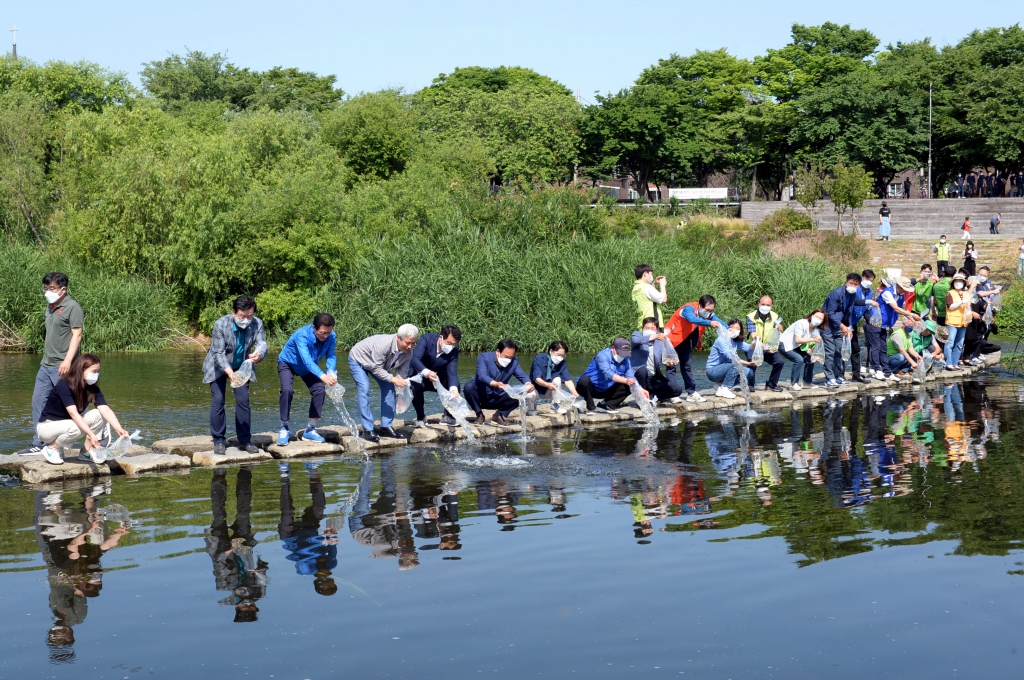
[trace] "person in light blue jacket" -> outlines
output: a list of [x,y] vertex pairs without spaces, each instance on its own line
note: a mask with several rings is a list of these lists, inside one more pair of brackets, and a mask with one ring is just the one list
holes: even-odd
[[[310,441],[323,442],[324,438],[316,431],[316,424],[321,415],[325,398],[325,386],[332,386],[337,383],[336,370],[336,335],[334,331],[335,319],[329,314],[318,314],[310,325],[302,327],[289,338],[278,358],[278,369],[280,381],[280,414],[282,425],[276,442],[283,447],[289,442],[290,436],[289,422],[291,405],[294,393],[293,384],[295,375],[301,377],[311,394],[308,425],[299,436]],[[326,357],[325,369],[320,369],[319,362]]]
[[755,364],[745,359],[753,349],[752,345],[742,342],[742,327],[740,319],[732,318],[727,325],[727,337],[719,337],[713,345],[706,364],[706,373],[709,380],[718,385],[716,396],[728,399],[737,398],[730,388],[736,386],[739,381],[739,374],[733,359],[733,355],[739,357],[739,362],[744,368],[745,377],[749,382],[753,379]]

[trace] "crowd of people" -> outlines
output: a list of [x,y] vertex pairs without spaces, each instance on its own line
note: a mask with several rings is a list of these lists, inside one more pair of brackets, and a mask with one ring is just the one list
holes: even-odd
[[983,170],[966,173],[958,173],[957,177],[951,180],[945,191],[947,198],[965,198],[1020,197],[1024,196],[1024,173],[1013,172],[1005,177],[999,170],[991,171]]
[[[477,357],[475,376],[461,384],[458,375],[460,328],[452,323],[425,335],[413,324],[404,324],[394,333],[374,335],[357,342],[348,352],[348,367],[356,387],[361,436],[370,441],[405,437],[394,429],[397,391],[411,395],[416,427],[426,427],[425,392],[440,389],[465,402],[480,426],[486,422],[484,410],[492,410],[491,422],[502,426],[521,401],[507,389],[513,379],[522,385],[529,415],[536,413],[537,402],[561,391],[582,400],[587,411],[614,413],[629,398],[675,403],[707,401],[697,389],[692,363],[693,352],[703,346],[707,329],[717,332],[704,369],[720,398],[736,399],[733,389],[741,379],[753,390],[761,366],[769,367],[764,389],[782,392],[781,378],[787,361],[790,365],[789,389],[798,391],[812,384],[816,364],[822,364],[826,388],[845,383],[846,352],[851,360],[852,381],[891,380],[918,368],[919,362],[944,362],[946,370],[981,361],[992,326],[997,291],[985,266],[974,272],[978,253],[968,241],[963,269],[949,266],[949,245],[944,235],[933,248],[937,258],[936,269],[925,263],[914,280],[893,269],[880,278],[870,269],[848,274],[844,283],[830,292],[819,307],[788,323],[775,311],[773,298],[765,294],[745,317],[724,320],[716,315],[716,299],[708,293],[680,306],[666,318],[667,281],[646,264],[637,265],[631,294],[637,317],[636,330],[599,351],[576,379],[566,367],[567,342],[553,339],[545,351],[533,357],[528,375],[519,363],[517,342],[507,337]],[[69,448],[84,437],[80,459],[100,464],[113,436],[129,437],[99,388],[100,358],[80,352],[84,316],[81,306],[68,296],[68,276],[54,271],[42,279],[47,303],[45,347],[32,399],[35,440],[22,454],[41,453],[50,464],[61,465]],[[240,450],[253,454],[249,384],[269,350],[254,298],[243,295],[233,300],[232,311],[214,322],[211,345],[203,364],[203,382],[211,386],[210,429],[215,454],[225,454],[227,446],[226,395],[229,384],[235,399],[235,432]],[[290,336],[277,358],[280,422],[277,445],[285,446],[295,439],[324,442],[316,426],[322,415],[328,389],[338,383],[335,318],[323,312]],[[307,422],[292,435],[291,415],[295,377],[301,378],[310,395]],[[378,425],[371,404],[371,383],[380,392]],[[862,360],[859,329],[863,325],[867,353]],[[455,426],[455,416],[446,409],[441,422]]]

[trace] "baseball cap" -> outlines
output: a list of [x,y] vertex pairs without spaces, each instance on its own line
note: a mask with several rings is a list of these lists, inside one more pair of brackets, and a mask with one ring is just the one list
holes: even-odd
[[631,355],[631,344],[624,338],[615,338],[612,344],[612,346],[616,351],[619,356],[630,357]]

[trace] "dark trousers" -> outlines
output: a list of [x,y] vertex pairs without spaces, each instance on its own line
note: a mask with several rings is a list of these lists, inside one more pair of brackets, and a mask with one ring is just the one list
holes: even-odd
[[[287,423],[290,418],[290,410],[294,393],[293,384],[295,373],[289,365],[278,361],[278,369],[280,381],[280,415],[282,423]],[[308,416],[312,419],[321,417],[325,397],[325,387],[322,381],[311,372],[303,376],[299,376],[308,387],[311,397],[311,401]]]
[[640,386],[649,392],[653,398],[655,395],[659,401],[665,401],[680,396],[683,392],[673,371],[664,375],[657,371],[653,375],[649,375],[646,366],[634,369],[635,378]]
[[945,277],[945,269],[948,265],[948,261],[937,260],[937,264],[936,273],[939,278]]
[[[416,414],[417,420],[425,420],[424,399],[424,391],[431,391],[437,393],[434,384],[425,378],[421,381],[411,383],[412,399],[412,403]],[[447,373],[438,373],[437,376],[441,385],[447,389],[451,387],[448,378]]]
[[608,389],[604,391],[597,391],[592,382],[589,376],[583,375],[579,380],[577,384],[577,390],[581,397],[585,399],[588,410],[592,410],[596,407],[595,398],[602,399],[605,407],[614,409],[619,407],[631,393],[630,389],[627,385],[616,382]]
[[696,347],[698,343],[698,331],[694,330],[691,334],[675,347],[680,360],[679,367],[679,371],[683,378],[685,391],[689,394],[696,393],[696,386],[692,370],[691,357],[692,352]]
[[[767,387],[772,388],[777,386],[785,364],[785,360],[779,353],[764,351],[764,363],[771,366],[771,371],[768,380],[765,382]],[[749,387],[753,388],[756,383],[756,368],[751,374],[748,380]]]
[[[837,329],[823,334],[823,340],[825,355],[825,371],[827,379],[845,378],[845,363],[842,358],[841,352],[842,336],[842,330]],[[855,325],[851,341],[851,360],[853,377],[861,376],[861,369],[860,346],[857,328]]]
[[867,365],[869,370],[882,372],[888,374],[889,370],[886,358],[886,343],[889,330],[881,327],[875,327],[867,324],[864,328],[868,348]]
[[793,351],[788,351],[780,346],[779,354],[792,363],[791,378],[792,383],[800,382],[802,373],[802,381],[809,386],[813,383],[813,377],[814,365],[809,355],[805,352],[795,347]]
[[519,407],[519,402],[503,392],[497,395],[490,394],[485,391],[481,390],[475,379],[467,382],[463,387],[463,395],[469,407],[479,416],[484,409],[494,409],[503,416],[507,416],[514,410]]
[[[228,379],[227,374],[223,374],[210,384],[212,398],[210,410],[210,422],[211,432],[214,442],[224,442],[226,438],[226,423],[225,404]],[[251,442],[251,413],[249,401],[249,382],[241,387],[233,389],[235,401],[235,432],[242,449]]]

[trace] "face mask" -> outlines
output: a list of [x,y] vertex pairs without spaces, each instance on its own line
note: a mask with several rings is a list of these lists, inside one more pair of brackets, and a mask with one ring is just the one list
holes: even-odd
[[759,313],[763,316],[767,316],[770,312],[771,310],[771,306],[763,305],[762,305],[758,307],[758,309]]
[[456,345],[443,343],[441,345],[441,351],[443,354],[447,354],[454,350],[455,346]]
[[84,377],[87,384],[92,385],[96,384],[99,379],[99,371],[92,373],[86,373]]
[[873,282],[869,280],[862,280],[861,285],[864,289],[869,290],[870,290],[873,284]]
[[854,294],[857,290],[856,286],[846,286],[846,292],[849,294]]
[[511,362],[511,358],[504,357],[500,357],[497,359],[497,363],[500,367],[504,368],[509,366]]
[[945,239],[941,239],[940,242],[940,244],[945,244],[946,242],[946,240]]
[[550,355],[551,360],[554,365],[558,365],[562,363],[564,360],[564,356],[554,355]]
[[812,326],[817,327],[821,325],[822,324],[822,320],[817,317],[812,317],[811,322]]
[[613,352],[612,356],[615,363],[620,363],[623,361],[625,357],[620,356],[617,354]]
[[728,332],[730,338],[735,339],[739,336],[740,331],[735,329],[730,329]]
[[701,310],[699,313],[699,316],[705,319],[711,318],[713,312],[705,310]]
[[247,318],[241,319],[235,318],[234,322],[237,327],[241,330],[245,330],[249,326],[251,322],[251,318]]
[[983,283],[987,281],[988,279],[988,277],[983,275],[979,275],[978,278],[979,282]]
[[963,289],[964,285],[963,283],[958,281],[959,282],[954,283],[954,288],[958,290],[959,290]]
[[61,297],[62,293],[46,290],[48,291],[44,291],[44,296],[48,304],[52,304],[56,303]]
[[649,340],[657,333],[654,331],[648,330],[644,330],[643,333],[644,337]]

